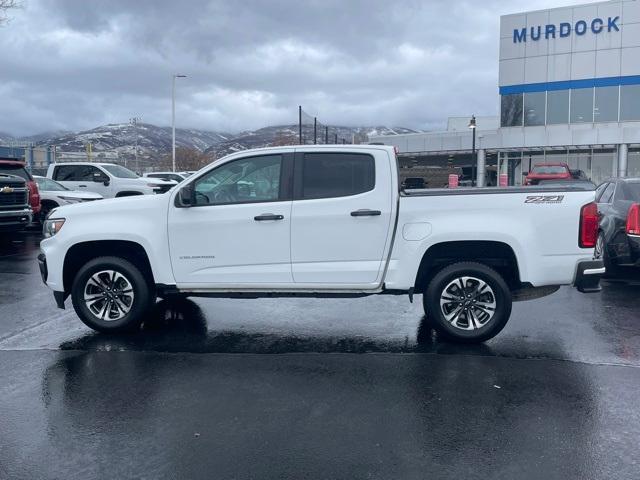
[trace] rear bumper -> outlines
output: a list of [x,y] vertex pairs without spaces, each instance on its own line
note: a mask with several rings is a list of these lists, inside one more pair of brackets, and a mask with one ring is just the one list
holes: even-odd
[[588,293],[599,292],[601,289],[600,284],[600,280],[605,273],[605,268],[602,260],[592,260],[588,261],[582,261],[578,263],[577,271],[574,285],[581,293]]

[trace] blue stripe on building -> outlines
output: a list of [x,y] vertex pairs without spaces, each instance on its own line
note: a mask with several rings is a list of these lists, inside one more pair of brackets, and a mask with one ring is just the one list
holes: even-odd
[[499,91],[500,95],[504,95],[524,93],[529,93],[562,90],[599,87],[603,87],[623,85],[640,85],[640,75],[634,76],[622,76],[562,81],[515,85],[505,86],[499,87]]

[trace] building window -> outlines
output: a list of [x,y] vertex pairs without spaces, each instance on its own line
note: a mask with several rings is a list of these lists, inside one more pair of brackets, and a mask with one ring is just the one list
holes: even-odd
[[536,92],[534,93],[528,93],[524,94],[524,126],[534,126],[545,125],[545,114],[546,92]]
[[571,123],[588,123],[593,122],[593,95],[594,93],[593,88],[585,88],[583,89],[575,89],[571,90],[571,102],[570,111]]
[[618,100],[619,86],[611,86],[609,87],[600,87],[595,89],[594,121],[597,122],[618,122]]
[[501,98],[501,127],[523,126],[523,94],[519,94],[503,95]]
[[551,91],[547,92],[547,124],[565,124],[569,123],[569,90],[559,90],[557,91]]
[[620,121],[631,120],[640,120],[640,85],[623,85],[621,88],[621,96],[620,103],[621,107],[620,116]]

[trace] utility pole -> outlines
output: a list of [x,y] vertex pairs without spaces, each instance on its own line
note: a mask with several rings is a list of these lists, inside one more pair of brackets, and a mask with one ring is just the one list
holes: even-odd
[[173,74],[172,79],[172,171],[175,172],[176,170],[176,163],[175,152],[176,148],[175,143],[175,84],[176,78],[186,78],[186,75],[178,74]]
[[336,132],[334,135],[334,144],[338,144],[338,135]]
[[472,130],[472,157],[471,159],[472,163],[471,167],[472,171],[471,176],[471,185],[474,186],[476,185],[476,167],[477,159],[475,158],[476,142],[476,128],[477,128],[475,115],[472,115],[469,123],[468,128]]
[[[139,167],[138,154],[138,134],[137,127],[138,121],[141,119],[138,117],[132,117],[129,122],[133,125],[134,129],[135,143],[135,148],[134,153],[135,163],[134,161],[135,167],[134,167],[138,172],[140,171]],[[126,156],[125,158],[125,167],[126,165]]]
[[326,144],[330,143],[328,141],[328,126],[325,126],[325,144]]
[[302,133],[302,108],[303,107],[299,106],[299,143],[302,144],[303,144]]
[[314,117],[314,145],[317,144],[317,117]]

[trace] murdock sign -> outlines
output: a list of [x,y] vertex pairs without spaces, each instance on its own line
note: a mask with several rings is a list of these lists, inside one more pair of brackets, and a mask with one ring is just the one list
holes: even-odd
[[552,24],[533,26],[529,28],[514,29],[513,34],[513,43],[520,43],[530,41],[538,41],[542,39],[551,39],[569,37],[572,33],[579,36],[585,35],[589,31],[594,34],[599,34],[605,31],[610,32],[620,32],[618,23],[621,17],[617,16],[615,17],[608,17],[606,20],[601,18],[595,18],[591,21],[579,20],[574,23],[563,22],[558,25]]

